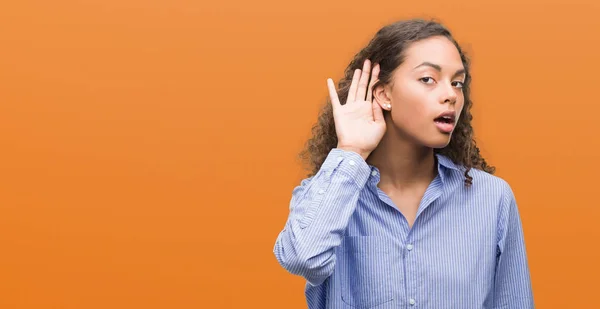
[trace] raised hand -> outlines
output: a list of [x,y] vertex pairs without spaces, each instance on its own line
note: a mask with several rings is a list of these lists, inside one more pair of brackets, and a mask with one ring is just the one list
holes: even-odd
[[332,106],[335,125],[338,141],[337,148],[356,152],[366,159],[379,143],[385,132],[386,126],[381,108],[377,102],[373,102],[372,87],[377,80],[379,72],[379,64],[373,67],[372,74],[369,83],[369,75],[371,72],[371,62],[367,59],[364,63],[362,71],[356,68],[350,87],[346,102],[343,106],[340,102],[332,79],[327,80],[330,98]]

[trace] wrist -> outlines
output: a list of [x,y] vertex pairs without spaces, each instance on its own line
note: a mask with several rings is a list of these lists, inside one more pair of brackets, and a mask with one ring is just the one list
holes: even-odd
[[337,145],[336,149],[337,148],[346,151],[351,151],[356,153],[359,155],[364,159],[362,160],[366,160],[370,154],[370,151],[367,151],[356,147],[350,146],[341,145]]

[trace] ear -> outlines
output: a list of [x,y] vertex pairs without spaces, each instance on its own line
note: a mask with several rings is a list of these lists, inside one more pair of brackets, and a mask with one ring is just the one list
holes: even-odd
[[373,94],[374,100],[377,105],[378,103],[382,110],[390,111],[391,109],[391,103],[390,96],[387,89],[386,85],[379,85],[374,89]]

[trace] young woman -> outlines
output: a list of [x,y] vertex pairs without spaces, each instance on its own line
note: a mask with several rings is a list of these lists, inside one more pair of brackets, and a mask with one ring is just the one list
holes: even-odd
[[513,192],[507,181],[493,175],[494,170],[481,156],[472,136],[469,62],[449,31],[440,23],[416,19],[391,24],[379,30],[367,46],[359,52],[347,68],[337,92],[331,79],[326,80],[331,98],[320,115],[304,154],[313,165],[312,173],[293,190],[288,219],[275,244],[274,253],[279,263],[290,272],[304,277],[307,281],[305,293],[309,308],[454,308],[461,309],[494,308],[517,309],[534,307],[532,290],[521,221]]

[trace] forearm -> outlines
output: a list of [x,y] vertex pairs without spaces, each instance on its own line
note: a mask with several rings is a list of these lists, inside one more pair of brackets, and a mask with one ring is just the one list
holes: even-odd
[[357,153],[334,148],[319,171],[313,178],[294,190],[292,200],[290,204],[291,211],[284,229],[278,236],[274,250],[275,255],[280,264],[290,272],[305,277],[312,285],[320,284],[332,273],[335,263],[335,248],[339,246],[350,219],[357,205],[360,194],[369,176],[370,169],[364,160]]

